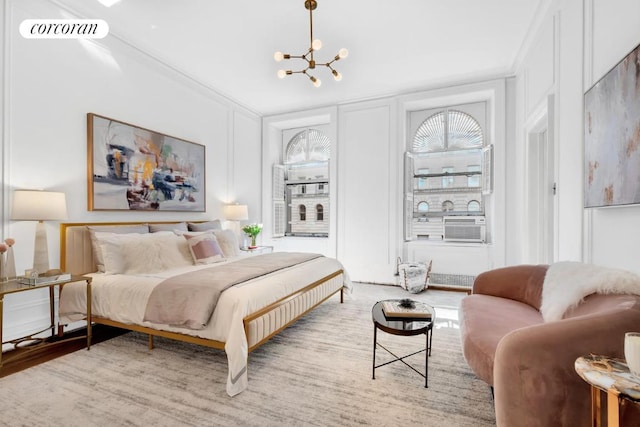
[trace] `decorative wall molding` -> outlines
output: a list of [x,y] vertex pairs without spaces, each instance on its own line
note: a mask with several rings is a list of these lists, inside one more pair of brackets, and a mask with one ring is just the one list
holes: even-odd
[[[594,0],[584,0],[583,19],[583,94],[593,84],[594,62],[594,40],[593,36],[594,32]],[[582,261],[586,263],[593,263],[593,230],[594,224],[593,217],[593,213],[591,209],[583,209],[583,228],[582,238],[583,242],[582,249],[583,247]]]
[[8,232],[8,223],[7,219],[9,215],[8,211],[9,201],[9,139],[10,135],[9,130],[9,113],[10,91],[9,60],[11,29],[11,25],[9,9],[9,0],[2,0],[0,7],[0,22],[2,22],[2,30],[0,30],[0,97],[3,101],[0,105],[0,159],[2,183],[0,186],[0,218],[2,225],[0,232],[0,240],[4,239]]

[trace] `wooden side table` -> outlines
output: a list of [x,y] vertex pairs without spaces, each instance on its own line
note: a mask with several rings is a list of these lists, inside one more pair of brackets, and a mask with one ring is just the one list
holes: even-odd
[[[46,339],[34,337],[37,335],[45,332],[50,329],[52,338],[55,334],[54,287],[58,286],[61,293],[64,284],[75,282],[86,281],[87,309],[87,332],[86,336],[87,342],[87,349],[90,349],[91,339],[91,284],[92,278],[87,276],[72,276],[71,279],[60,282],[32,285],[22,284],[16,279],[6,282],[0,283],[0,345],[9,344],[13,345],[15,350],[21,344],[27,342],[36,342],[36,344],[28,346],[29,350],[34,350],[41,347],[37,343],[45,343]],[[2,341],[3,335],[3,316],[4,296],[9,294],[29,291],[48,288],[49,292],[50,318],[50,326],[44,329],[26,336],[7,341]],[[2,368],[3,362],[3,355],[0,349],[0,369]],[[21,355],[28,354],[28,351],[23,351]]]
[[600,427],[602,423],[601,398],[601,390],[607,394],[607,427],[618,427],[620,423],[619,409],[621,400],[625,399],[640,404],[640,379],[631,374],[625,361],[604,356],[589,355],[577,358],[574,365],[576,373],[591,386],[592,427]]

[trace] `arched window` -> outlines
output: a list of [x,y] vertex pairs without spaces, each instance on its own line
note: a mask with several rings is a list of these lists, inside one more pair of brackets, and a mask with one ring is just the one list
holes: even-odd
[[307,162],[324,161],[328,161],[330,157],[330,140],[322,131],[315,129],[305,129],[294,136],[287,145],[284,159],[287,164]]
[[480,202],[476,200],[472,200],[468,202],[467,207],[467,211],[470,212],[480,212],[481,208]]
[[417,153],[436,152],[440,151],[461,150],[477,148],[482,148],[484,140],[482,129],[479,123],[470,115],[461,111],[451,109],[447,109],[434,114],[424,120],[414,135],[412,146],[412,152]]
[[[490,175],[492,158],[491,153],[491,117],[487,101],[471,102],[412,111],[407,114],[407,131],[405,145],[407,151],[404,158],[404,237],[407,241],[431,238],[426,233],[423,219],[429,219],[435,230],[436,224],[443,224],[442,216],[457,215],[485,215],[485,206],[492,206],[485,199],[485,195],[492,196],[485,174]],[[429,205],[421,205],[421,201],[428,201]]]
[[[273,237],[291,236],[328,237],[331,223],[331,210],[317,212],[316,203],[328,208],[331,190],[329,167],[332,143],[328,135],[332,126],[329,122],[307,127],[302,123],[297,127],[285,128],[280,131],[281,140],[282,164],[274,165],[272,174],[273,220]],[[301,123],[307,120],[301,119]]]
[[429,205],[426,201],[422,201],[418,203],[417,208],[418,212],[422,212],[422,213],[430,211],[429,210]]
[[316,207],[316,220],[319,221],[323,221],[324,219],[324,210],[323,205],[319,204],[317,204]]
[[442,203],[442,212],[450,212],[454,210],[454,205],[452,201],[448,200],[447,200]]

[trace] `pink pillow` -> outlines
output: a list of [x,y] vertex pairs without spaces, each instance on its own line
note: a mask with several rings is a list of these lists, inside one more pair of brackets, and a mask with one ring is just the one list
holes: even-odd
[[191,235],[185,234],[183,235],[187,242],[191,254],[196,265],[197,264],[209,264],[223,261],[224,257],[223,252],[219,245],[215,236],[213,233],[208,232],[196,235]]

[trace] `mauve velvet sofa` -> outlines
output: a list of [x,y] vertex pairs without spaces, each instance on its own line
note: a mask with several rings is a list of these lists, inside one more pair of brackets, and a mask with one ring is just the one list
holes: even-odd
[[[591,354],[607,355],[624,359],[624,332],[640,330],[640,296],[625,294],[590,294],[578,306],[567,310],[562,320],[545,323],[541,314],[542,287],[548,265],[521,265],[492,270],[479,275],[474,282],[472,294],[463,298],[461,305],[461,336],[464,355],[469,365],[478,377],[493,387],[497,427],[534,426],[546,427],[561,426],[591,426],[590,386],[575,373],[574,364],[576,357]],[[622,420],[631,421],[622,425],[640,425],[638,406],[632,404],[623,406]]]

